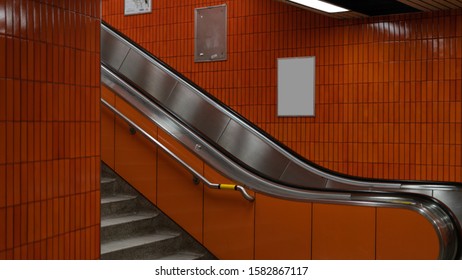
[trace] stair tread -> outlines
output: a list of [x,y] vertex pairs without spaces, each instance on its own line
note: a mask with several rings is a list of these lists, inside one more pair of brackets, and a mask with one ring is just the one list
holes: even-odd
[[155,258],[158,260],[193,260],[203,256],[204,255],[196,253],[190,252],[183,251],[161,257],[159,258]]
[[101,177],[101,181],[100,179],[101,184],[110,183],[115,182],[116,180],[115,178],[107,177]]
[[154,233],[126,238],[119,240],[110,241],[105,243],[101,243],[101,254],[104,254],[117,251],[134,247],[136,247],[153,243],[177,237],[180,234],[169,232],[163,233]]
[[158,216],[158,213],[153,211],[150,212],[144,211],[145,212],[129,213],[118,215],[114,215],[105,217],[101,217],[101,226],[102,228],[110,226],[139,221],[146,219],[150,219],[155,217]]
[[111,203],[116,202],[124,201],[134,199],[138,196],[132,195],[117,194],[115,195],[108,196],[104,197],[101,197],[101,204]]
[[100,259],[116,259],[171,260],[190,260],[212,258],[210,254],[205,249],[173,222],[154,205],[127,182],[102,162],[101,182],[100,245]]

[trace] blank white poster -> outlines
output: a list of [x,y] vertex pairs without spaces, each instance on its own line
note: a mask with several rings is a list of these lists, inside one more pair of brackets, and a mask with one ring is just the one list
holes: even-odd
[[296,58],[278,58],[278,116],[315,116],[315,57],[300,57]]

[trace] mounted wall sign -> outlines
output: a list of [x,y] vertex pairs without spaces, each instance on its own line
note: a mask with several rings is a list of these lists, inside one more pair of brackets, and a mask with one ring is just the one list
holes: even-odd
[[152,10],[152,0],[125,0],[125,7],[124,14],[127,15],[132,15],[150,13]]
[[205,62],[227,60],[227,5],[220,5],[216,6],[195,9],[195,62]]
[[279,58],[277,62],[278,84],[278,116],[315,116],[315,57],[298,57],[296,58]]

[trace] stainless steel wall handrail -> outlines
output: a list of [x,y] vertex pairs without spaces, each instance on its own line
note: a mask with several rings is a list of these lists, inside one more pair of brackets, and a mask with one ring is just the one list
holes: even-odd
[[193,176],[201,181],[210,188],[217,189],[232,189],[240,192],[243,197],[250,202],[252,202],[256,199],[254,197],[248,194],[244,187],[240,186],[240,185],[212,183],[205,177],[189,165],[173,152],[148,133],[134,122],[102,98],[101,99],[101,103],[107,107],[119,117],[121,118],[137,131],[139,132],[146,138],[160,148],[172,158],[190,172]]

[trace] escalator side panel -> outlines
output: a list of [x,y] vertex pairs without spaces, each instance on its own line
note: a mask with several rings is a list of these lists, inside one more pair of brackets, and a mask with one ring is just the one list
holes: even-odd
[[231,120],[219,141],[218,144],[239,160],[258,171],[264,174],[270,174],[277,180],[283,173],[289,163],[289,159],[285,157],[248,130],[233,120]]
[[168,97],[177,84],[177,81],[169,75],[153,64],[141,55],[132,49],[131,49],[121,67],[119,72],[136,84],[147,93],[162,103],[166,101]]
[[312,213],[312,260],[328,260],[326,259],[342,260],[354,259],[359,260],[370,260],[375,259],[376,213],[376,209],[369,207],[362,207],[343,205],[334,205],[314,203]]
[[173,91],[165,104],[165,106],[186,122],[200,131],[210,139],[215,142],[218,140],[226,127],[230,119],[229,117],[219,111],[209,103],[204,101],[201,97],[194,93],[187,87],[180,83],[179,83]]
[[404,209],[377,208],[376,258],[379,260],[388,260],[392,259],[397,260],[426,260],[437,259],[439,251],[438,242],[438,237],[433,229],[431,224],[422,216],[415,212]]
[[311,188],[323,188],[326,186],[327,180],[320,176],[314,174],[310,172],[306,172],[302,167],[293,162],[290,162],[286,169],[280,178],[281,181],[289,183],[295,185],[309,186]]
[[129,51],[130,47],[114,36],[110,33],[104,31],[104,28],[101,32],[101,61],[104,61],[106,64],[114,69],[119,70]]
[[[207,143],[205,140],[201,139],[180,122],[168,116],[167,112],[156,106],[151,102],[147,102],[146,98],[135,92],[133,88],[107,73],[107,69],[103,68],[103,81],[113,86],[114,90],[126,90],[125,94],[120,92],[123,98],[142,112],[147,110],[147,115],[151,120],[167,130],[169,134],[173,131],[174,137],[195,153],[207,163],[214,167],[223,174],[228,174],[230,179],[243,183],[251,189],[267,195],[291,200],[352,205],[358,205],[382,207],[394,207],[414,210],[423,216],[434,226],[439,238],[441,251],[438,258],[447,259],[453,258],[457,252],[458,241],[457,236],[458,232],[454,230],[454,224],[443,209],[434,201],[418,197],[414,199],[394,193],[385,193],[377,195],[365,193],[366,194],[356,193],[353,197],[350,193],[327,192],[296,189],[289,186],[279,185],[273,182],[267,181],[231,162]],[[223,144],[228,134],[234,127],[236,131],[246,129],[233,121],[232,120],[220,140]],[[237,145],[246,136],[237,137],[230,133],[231,141],[237,141]],[[280,167],[281,172],[290,170],[288,162]],[[194,149],[197,144],[202,145],[202,149]],[[247,203],[242,197],[238,196],[241,201]],[[272,164],[273,159],[265,159]],[[251,135],[247,138],[257,137],[257,135]],[[273,162],[278,163],[279,159]]]
[[312,220],[312,203],[290,201],[276,198],[260,194],[256,194],[256,200],[257,200],[255,212],[255,259],[262,260],[311,260]]

